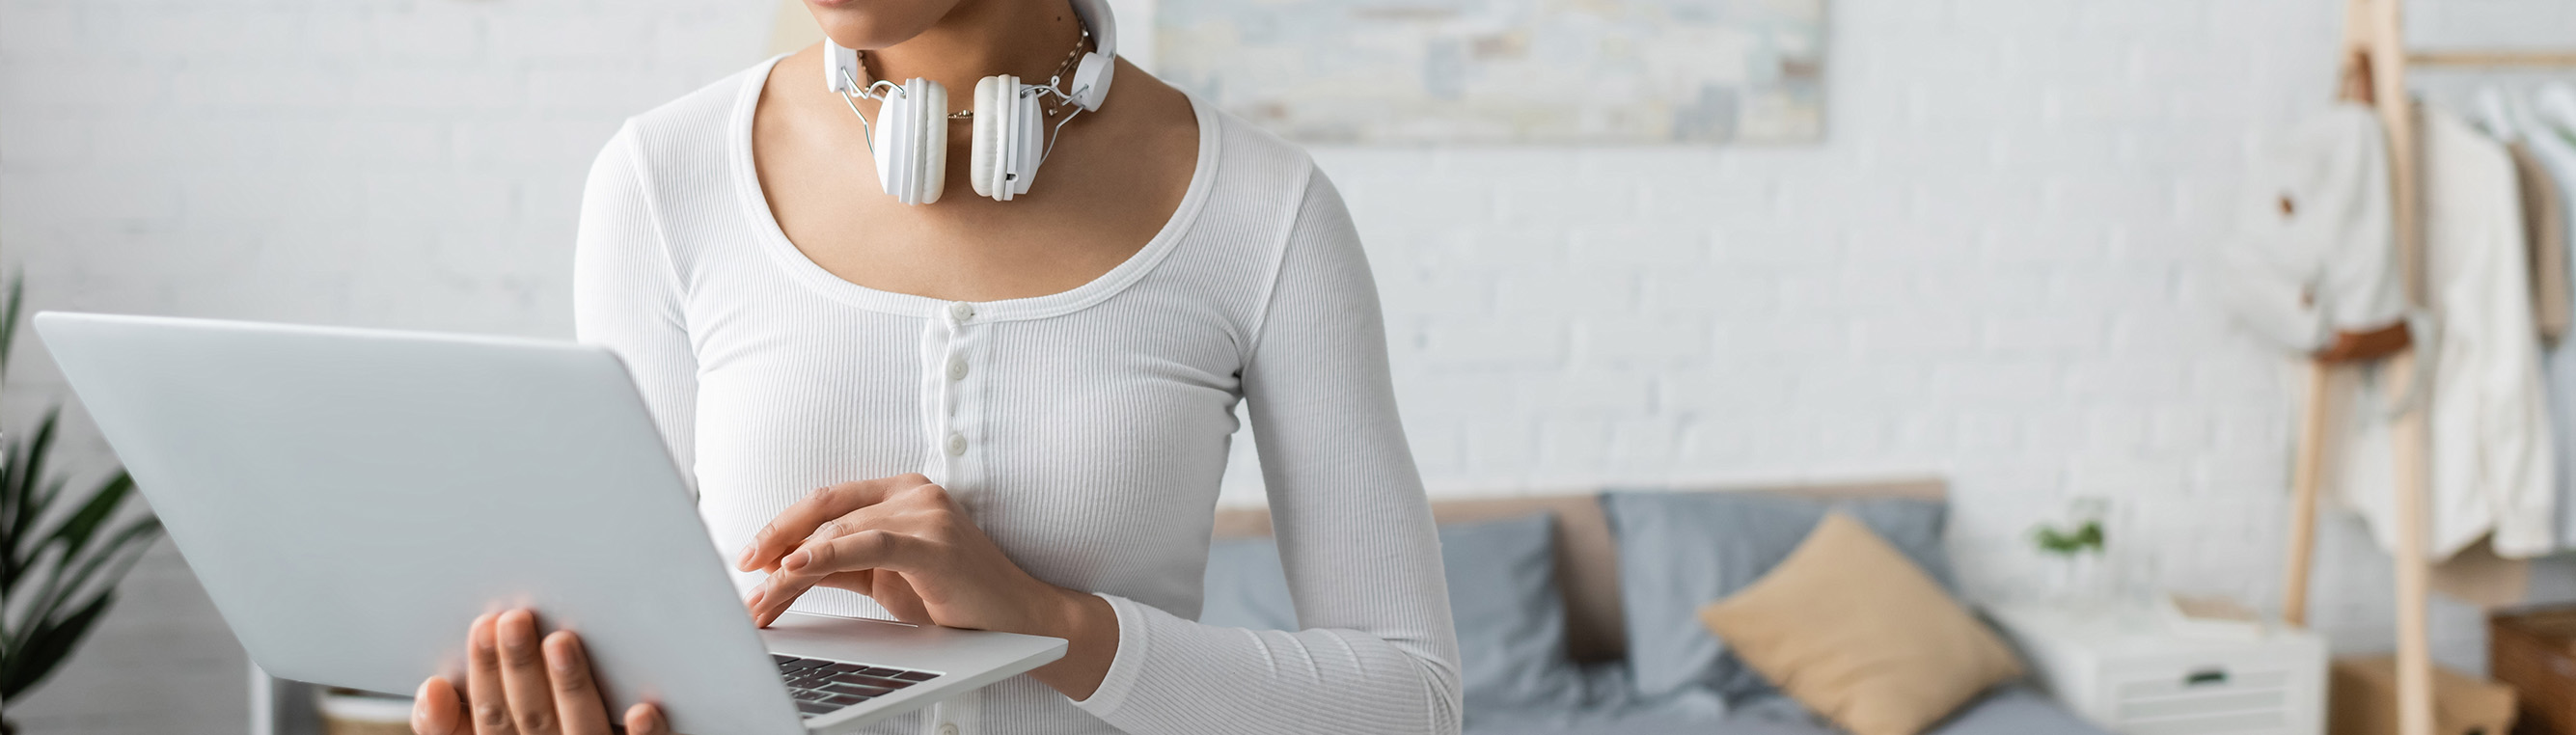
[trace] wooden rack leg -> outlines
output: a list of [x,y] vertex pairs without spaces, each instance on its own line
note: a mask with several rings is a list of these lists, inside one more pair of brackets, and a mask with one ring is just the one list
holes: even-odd
[[[2396,583],[2397,667],[2399,735],[2434,735],[2433,665],[2430,654],[2428,630],[2430,565],[2426,551],[2427,528],[2428,438],[2425,410],[2419,408],[2396,419],[2391,428],[2394,445],[2392,453],[2396,474],[2394,489],[2399,529],[2394,561]],[[2416,366],[2412,352],[2393,357],[2388,384],[2402,391]]]
[[[2429,565],[2426,554],[2430,444],[2425,410],[2420,407],[2394,420],[2392,427],[2395,501],[2399,528],[2395,556],[2399,735],[2434,735],[2434,684],[2428,637]],[[2350,19],[2359,25],[2373,66],[2374,101],[2390,145],[2393,217],[2410,303],[2429,304],[2424,271],[2421,194],[2417,156],[2420,144],[2406,78],[2401,0],[2356,0]],[[2393,396],[2404,391],[2419,366],[2412,350],[2391,358],[2385,384]]]
[[2294,468],[2284,585],[2283,620],[2290,625],[2306,627],[2317,511],[2327,436],[2329,381],[2332,367],[2320,359],[2309,364],[2307,398],[2301,420]]

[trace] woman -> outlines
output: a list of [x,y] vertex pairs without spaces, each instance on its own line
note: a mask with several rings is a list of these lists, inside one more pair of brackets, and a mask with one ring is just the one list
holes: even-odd
[[[1384,733],[1458,730],[1459,669],[1432,523],[1394,408],[1377,301],[1363,253],[1339,196],[1302,152],[1119,62],[1106,100],[1052,134],[1054,146],[1030,191],[1007,203],[976,196],[967,183],[968,121],[952,121],[945,192],[933,204],[904,205],[880,189],[860,119],[821,82],[828,54],[818,46],[765,63],[630,120],[599,156],[587,185],[576,255],[577,330],[624,357],[681,465],[694,473],[703,514],[719,544],[737,549],[750,612],[763,625],[788,609],[1054,636],[1071,641],[1063,660],[880,728],[883,732]],[[807,0],[831,39],[861,52],[861,83],[922,77],[964,91],[989,74],[1047,81],[1088,41],[1068,0]],[[606,733],[609,721],[570,631],[541,636],[533,614],[513,611],[475,621],[464,692],[441,678],[423,684],[414,726],[423,733]],[[1238,401],[1248,403],[1302,633],[1258,632],[1195,624],[1212,515]],[[621,715],[630,733],[663,732],[659,712],[642,704]]]

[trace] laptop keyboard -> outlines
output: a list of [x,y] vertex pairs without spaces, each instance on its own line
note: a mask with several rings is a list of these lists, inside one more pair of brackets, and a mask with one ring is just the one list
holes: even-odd
[[800,711],[808,717],[829,713],[936,678],[939,674],[863,664],[771,654]]

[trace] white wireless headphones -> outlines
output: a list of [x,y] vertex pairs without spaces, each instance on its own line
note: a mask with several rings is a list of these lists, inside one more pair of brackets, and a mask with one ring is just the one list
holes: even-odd
[[[1003,202],[1028,191],[1051,146],[1040,121],[1046,115],[1043,97],[1054,94],[1076,107],[1055,124],[1058,129],[1080,112],[1097,110],[1106,96],[1115,67],[1115,25],[1106,0],[1070,0],[1094,49],[1078,56],[1069,85],[1059,90],[1062,78],[1049,78],[1044,85],[1023,84],[1017,76],[986,76],[977,83],[971,110],[972,132],[969,174],[974,192]],[[949,117],[946,91],[940,83],[917,77],[899,85],[883,80],[863,85],[858,81],[865,73],[857,53],[826,38],[827,88],[842,95],[857,115],[856,98],[881,100],[877,121],[860,114],[882,189],[907,205],[937,202],[945,185]]]

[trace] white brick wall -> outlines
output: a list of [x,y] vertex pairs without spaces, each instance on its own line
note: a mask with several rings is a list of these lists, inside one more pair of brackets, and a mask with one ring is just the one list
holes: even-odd
[[[751,62],[767,36],[770,5],[714,0],[272,0],[194,3],[147,0],[0,0],[0,262],[27,269],[32,306],[545,335],[568,335],[567,252],[584,168],[620,119]],[[45,689],[7,709],[34,733],[161,733],[238,731],[246,721],[245,659],[178,558],[165,546],[141,567],[91,645]],[[58,376],[32,338],[21,351],[0,418],[18,428],[61,393]],[[91,457],[104,455],[85,429],[78,434]]]
[[[1829,130],[1823,145],[1768,148],[1318,149],[1373,249],[1408,430],[1428,482],[1442,495],[1576,485],[1937,473],[1953,479],[1959,564],[1978,591],[2024,589],[2038,578],[2022,534],[2075,494],[2113,497],[2134,548],[2167,584],[2275,600],[2290,391],[2280,364],[2224,323],[2200,254],[2229,229],[2229,199],[2249,137],[2312,109],[2327,94],[2340,2],[2323,0],[1832,0]],[[37,306],[560,336],[569,333],[566,255],[584,165],[620,118],[753,61],[765,38],[770,4],[706,0],[0,0],[0,260],[27,268]],[[226,731],[243,716],[239,655],[172,553],[149,562],[93,647],[46,692],[9,710],[39,733]],[[2553,0],[2419,0],[2413,23],[2428,44],[2566,44],[2576,10]],[[2385,563],[2359,534],[2329,526],[2321,616],[2351,649],[2385,645]],[[61,388],[40,349],[27,344],[2,414],[17,427]],[[2476,664],[2475,615],[2443,613],[2445,656]],[[1229,498],[1259,497],[1248,453],[1230,475]],[[2427,89],[2455,93],[2460,80],[2427,78]]]

